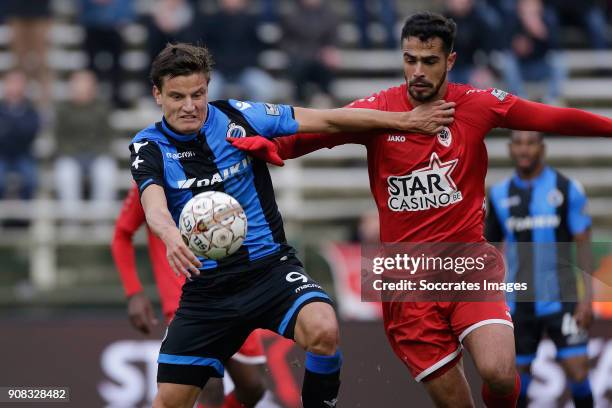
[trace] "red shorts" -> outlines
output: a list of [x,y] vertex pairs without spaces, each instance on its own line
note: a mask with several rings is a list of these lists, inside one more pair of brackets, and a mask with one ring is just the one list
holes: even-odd
[[239,362],[246,364],[266,364],[266,358],[261,335],[261,329],[257,329],[251,333],[238,351],[231,357]]
[[383,314],[385,329],[388,339],[395,353],[405,363],[418,383],[437,370],[437,374],[443,373],[459,361],[462,348],[461,342],[472,331],[481,326],[489,324],[503,324],[513,327],[508,307],[505,302],[384,302],[383,307]]

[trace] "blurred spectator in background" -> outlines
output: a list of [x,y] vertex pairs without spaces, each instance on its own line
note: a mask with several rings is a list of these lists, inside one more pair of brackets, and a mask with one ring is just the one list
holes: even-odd
[[446,0],[444,14],[452,19],[457,23],[458,27],[454,48],[457,54],[456,62],[449,74],[450,80],[458,83],[471,84],[481,87],[487,87],[491,85],[484,83],[488,79],[477,79],[483,76],[489,76],[486,68],[487,58],[487,53],[493,49],[504,47],[496,31],[500,27],[498,14],[484,2],[475,0]]
[[298,8],[295,13],[287,17],[284,22],[283,33],[283,47],[289,56],[290,64],[288,72],[296,89],[295,96],[298,104],[311,104],[307,97],[307,85],[311,83],[318,86],[322,92],[330,98],[330,87],[334,74],[334,70],[338,63],[338,52],[336,48],[336,32],[339,21],[335,13],[326,6],[322,0],[298,0]]
[[262,21],[268,23],[276,23],[280,21],[279,12],[279,5],[277,0],[261,0],[260,3]]
[[198,35],[194,27],[194,23],[196,16],[196,12],[193,4],[185,0],[157,0],[152,3],[150,10],[150,14],[145,19],[144,23],[148,31],[147,50],[150,61],[165,47],[167,43],[182,42],[193,43],[198,40]]
[[380,245],[380,229],[378,213],[376,210],[371,210],[362,214],[358,221],[358,223],[353,233],[352,242],[364,245]]
[[121,30],[126,25],[134,21],[135,15],[133,0],[79,0],[80,22],[86,31],[85,48],[89,58],[89,66],[102,81],[109,82],[111,87],[111,95],[113,103],[119,107],[126,107],[127,103],[121,94],[121,83],[123,71],[121,67],[120,58],[124,47]]
[[377,210],[371,210],[362,214],[353,233],[352,242],[328,242],[322,249],[322,254],[329,265],[332,273],[336,295],[339,316],[344,320],[376,320],[382,318],[382,309],[379,302],[362,302],[362,258],[378,252],[380,244],[380,234],[379,219]]
[[115,197],[115,185],[117,170],[117,165],[111,154],[112,133],[109,123],[110,108],[97,98],[97,79],[92,71],[77,71],[70,77],[70,101],[58,106],[56,118],[55,135],[57,146],[57,158],[55,164],[55,187],[63,210],[68,214],[78,213],[79,200],[83,199],[83,186],[84,176],[88,176],[92,201],[102,206],[108,205]]
[[568,24],[578,25],[584,30],[588,36],[588,44],[595,49],[605,49],[608,47],[607,34],[607,30],[605,14],[597,0],[545,0],[545,4],[554,14],[555,19],[563,25]]
[[490,6],[494,10],[501,16],[502,20],[509,17],[515,15],[516,11],[516,0],[486,0],[486,4]]
[[26,96],[27,79],[24,73],[20,71],[10,71],[4,78],[4,88],[3,97],[0,101],[0,199],[7,199],[8,177],[11,173],[19,176],[19,182],[18,197],[22,199],[30,199],[34,196],[37,178],[36,163],[32,155],[32,147],[40,127],[40,121],[39,116],[32,103]]
[[35,98],[42,107],[47,107],[51,101],[51,72],[47,62],[49,45],[48,41],[51,24],[50,0],[2,0],[4,13],[11,30],[11,51],[15,59],[17,69],[26,73],[28,78],[36,80],[39,88]]
[[547,13],[541,0],[518,0],[517,7],[517,16],[514,25],[510,52],[505,53],[501,69],[509,91],[514,94],[524,98],[528,96],[523,81],[531,81],[546,82],[547,90],[544,97],[544,103],[558,105],[561,97],[561,89],[566,76],[566,67],[555,50],[557,46],[557,32],[558,28],[553,17]]
[[[208,90],[209,94],[209,100],[223,99],[231,97],[262,101],[268,101],[277,98],[274,81],[269,74],[257,67],[259,55],[263,49],[263,45],[257,34],[258,18],[248,12],[246,0],[220,0],[219,4],[220,8],[218,12],[205,18],[203,36],[206,45],[212,53],[215,63],[215,69],[212,74]],[[236,87],[235,92],[227,87]]]
[[363,48],[371,48],[372,44],[370,37],[370,23],[372,19],[373,10],[369,9],[373,4],[379,6],[378,15],[385,33],[384,44],[386,48],[395,48],[397,43],[396,37],[400,37],[398,32],[397,35],[395,29],[397,21],[397,14],[395,0],[365,1],[367,0],[352,0],[353,4],[356,21],[357,22],[360,36],[360,46]]

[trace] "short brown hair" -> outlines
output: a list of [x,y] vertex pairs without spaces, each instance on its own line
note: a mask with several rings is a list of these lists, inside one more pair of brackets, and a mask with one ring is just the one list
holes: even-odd
[[150,74],[150,78],[153,84],[161,91],[165,77],[187,76],[196,73],[202,73],[209,79],[213,64],[212,56],[206,47],[182,43],[171,44],[169,43],[155,58],[152,64]]

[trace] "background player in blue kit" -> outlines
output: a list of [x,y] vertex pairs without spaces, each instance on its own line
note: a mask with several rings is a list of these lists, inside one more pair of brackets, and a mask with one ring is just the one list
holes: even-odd
[[[394,128],[413,132],[433,134],[452,121],[453,105],[440,102],[420,107],[409,112],[385,112],[360,109],[313,110],[280,105],[230,100],[207,103],[207,89],[210,78],[211,59],[206,49],[185,44],[167,45],[154,60],[151,71],[154,97],[163,110],[163,120],[137,133],[130,146],[132,174],[138,186],[148,225],[165,243],[170,267],[191,279],[184,285],[180,305],[163,341],[158,360],[158,393],[154,402],[154,407],[191,407],[208,378],[223,376],[223,363],[239,348],[251,331],[257,328],[269,329],[295,341],[307,351],[302,396],[304,408],[336,406],[342,358],[338,349],[338,326],[330,298],[304,271],[292,248],[287,244],[269,173],[264,162],[252,159],[226,141],[227,136],[240,137],[259,134],[270,137],[301,132],[331,132]],[[222,191],[235,197],[245,210],[248,221],[248,233],[243,245],[236,253],[219,261],[199,259],[185,245],[176,226],[183,206],[193,195],[209,190]]]
[[[515,302],[510,302],[515,331],[517,368],[521,376],[521,393],[518,406],[527,407],[527,390],[532,379],[529,371],[544,331],[557,347],[557,358],[567,374],[575,407],[593,407],[593,398],[588,378],[587,331],[592,317],[589,293],[589,282],[585,282],[586,295],[579,299],[574,268],[562,260],[569,251],[569,245],[564,243],[575,241],[578,246],[580,266],[589,272],[591,262],[589,252],[591,218],[585,213],[587,199],[581,186],[544,163],[545,147],[541,133],[521,131],[513,132],[510,144],[510,152],[516,168],[514,176],[492,187],[489,196],[490,207],[487,215],[486,232],[487,239],[492,242],[506,241],[507,250],[509,282],[525,282],[532,290],[529,295],[531,301],[521,301],[520,294],[510,294],[509,301],[514,297]],[[513,244],[532,241],[533,245]]]

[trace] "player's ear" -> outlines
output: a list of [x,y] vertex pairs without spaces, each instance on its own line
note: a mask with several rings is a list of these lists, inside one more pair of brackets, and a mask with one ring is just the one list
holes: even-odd
[[450,71],[453,67],[456,61],[457,55],[457,53],[453,51],[454,52],[451,52],[447,58],[447,71]]
[[152,94],[155,99],[157,104],[160,105],[162,104],[161,97],[161,92],[158,87],[154,85],[152,89]]

